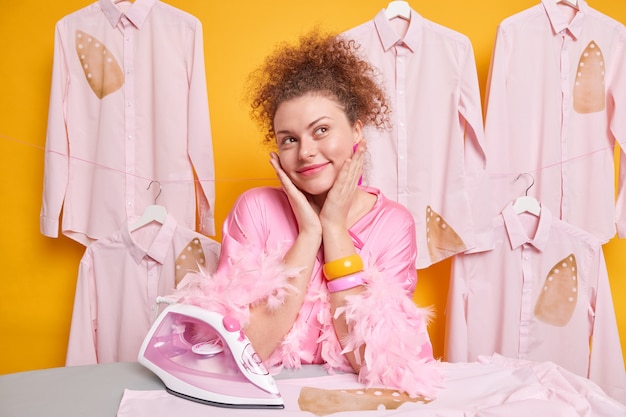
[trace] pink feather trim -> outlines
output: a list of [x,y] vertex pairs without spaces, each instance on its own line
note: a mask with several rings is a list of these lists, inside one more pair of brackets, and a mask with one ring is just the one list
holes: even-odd
[[289,292],[298,291],[289,282],[290,278],[296,276],[301,270],[286,268],[282,262],[284,251],[280,249],[260,253],[247,247],[241,250],[241,257],[228,259],[230,264],[228,268],[220,268],[216,273],[209,273],[205,270],[187,274],[172,294],[168,297],[171,301],[194,305],[236,318],[244,328],[249,323],[249,307],[265,301],[269,309],[276,309],[282,305]]
[[442,382],[442,378],[439,367],[439,362],[434,360],[432,347],[427,329],[427,325],[432,316],[432,309],[417,307],[401,284],[385,279],[380,273],[374,270],[365,271],[368,283],[364,292],[358,295],[346,297],[347,305],[336,311],[336,315],[345,314],[350,334],[343,342],[344,351],[355,351],[364,348],[358,380],[369,387],[376,386],[399,389],[414,397],[422,395],[433,399]]
[[[346,297],[347,305],[335,313],[345,313],[351,335],[343,341],[343,349],[332,326],[329,295],[325,290],[307,293],[308,299],[312,297],[322,304],[317,319],[321,326],[319,339],[321,357],[328,372],[352,372],[352,368],[342,352],[364,350],[358,380],[369,387],[376,386],[399,389],[414,397],[421,395],[433,398],[442,381],[438,362],[434,360],[427,325],[432,315],[431,309],[417,307],[400,283],[387,280],[376,270],[371,269],[364,272],[367,282],[366,288],[361,295]],[[269,308],[277,308],[283,303],[289,291],[297,291],[288,281],[301,270],[285,268],[282,262],[284,251],[278,249],[261,253],[244,247],[239,258],[230,259],[229,268],[223,268],[212,274],[205,271],[187,274],[178,287],[168,298],[172,301],[195,305],[236,318],[245,327],[249,321],[249,307],[265,301]],[[265,362],[273,373],[283,367],[298,368],[304,363],[313,363],[317,359],[304,355],[301,345],[306,329],[306,320],[297,320],[280,345]]]

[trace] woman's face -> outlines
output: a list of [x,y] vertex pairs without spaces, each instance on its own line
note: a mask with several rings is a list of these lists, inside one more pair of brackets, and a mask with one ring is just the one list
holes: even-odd
[[353,145],[362,139],[362,125],[359,120],[352,126],[343,109],[336,101],[320,94],[309,94],[286,101],[279,105],[274,116],[274,124],[280,161],[282,168],[298,188],[306,193],[313,195],[324,194],[332,187],[345,160],[353,154]]

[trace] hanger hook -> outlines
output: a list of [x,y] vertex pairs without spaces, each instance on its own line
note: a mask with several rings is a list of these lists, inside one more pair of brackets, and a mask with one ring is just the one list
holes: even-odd
[[155,180],[152,180],[149,184],[147,188],[148,191],[151,187],[153,183],[157,183],[159,187],[159,191],[155,198],[154,199],[154,204],[156,205],[157,200],[160,195],[162,191],[161,185],[159,181]]
[[533,176],[529,173],[524,172],[524,173],[519,174],[515,179],[514,181],[516,181],[520,179],[522,175],[528,175],[531,179],[531,184],[527,187],[525,191],[525,195],[528,196],[528,191],[533,187],[535,180]]

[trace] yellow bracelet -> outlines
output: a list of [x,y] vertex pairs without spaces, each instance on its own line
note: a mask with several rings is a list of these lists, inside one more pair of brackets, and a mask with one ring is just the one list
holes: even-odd
[[331,280],[349,275],[363,270],[363,261],[359,254],[354,254],[325,263],[323,267],[323,273],[327,280]]

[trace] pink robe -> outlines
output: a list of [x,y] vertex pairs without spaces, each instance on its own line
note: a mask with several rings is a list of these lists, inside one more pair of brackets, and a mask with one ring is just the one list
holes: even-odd
[[[349,229],[355,246],[365,265],[366,289],[361,295],[349,297],[344,310],[351,334],[343,343],[347,351],[365,347],[359,379],[366,384],[402,389],[411,395],[433,395],[441,379],[427,330],[430,311],[416,306],[412,300],[416,282],[415,258],[417,253],[414,221],[406,208],[386,198],[375,188],[363,188],[378,197],[375,207]],[[177,301],[196,305],[236,317],[245,326],[249,319],[249,305],[263,301],[275,308],[281,304],[290,285],[289,278],[299,272],[283,268],[282,258],[298,235],[297,223],[285,193],[281,189],[262,187],[247,191],[239,198],[224,224],[221,258],[216,274],[191,274],[183,281],[172,298]],[[329,371],[351,371],[351,367],[344,356],[332,324],[329,296],[322,273],[323,253],[319,250],[304,303],[295,322],[281,344],[267,360],[267,366],[297,368],[304,364],[324,364]]]

